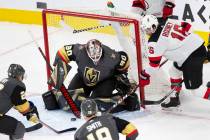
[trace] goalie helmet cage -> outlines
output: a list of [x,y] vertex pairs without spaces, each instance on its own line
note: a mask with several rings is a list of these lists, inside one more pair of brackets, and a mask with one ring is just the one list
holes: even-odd
[[[43,28],[44,38],[45,53],[47,61],[50,63],[53,59],[52,55],[56,55],[55,54],[57,50],[54,50],[54,54],[50,53],[50,50],[54,49],[50,43],[49,42],[49,37],[52,32],[49,32],[48,29],[52,26],[57,28],[60,27],[60,21],[64,21],[67,25],[69,29],[70,28],[68,22],[70,22],[67,17],[73,17],[77,19],[77,23],[75,24],[80,24],[84,22],[82,19],[83,18],[90,20],[99,20],[112,22],[127,23],[133,25],[135,40],[136,53],[137,65],[137,71],[136,77],[139,77],[139,73],[142,69],[142,61],[141,50],[140,45],[141,47],[140,41],[139,24],[138,20],[134,19],[117,17],[108,16],[96,14],[84,13],[67,11],[50,9],[46,9],[42,11]],[[140,87],[139,86],[140,100],[142,104],[144,100],[145,99],[144,94],[144,89]],[[51,72],[48,66],[46,66],[47,70],[47,79],[49,79]],[[89,24],[88,26],[89,28],[86,27],[86,30],[83,31],[91,30],[94,28],[90,28],[96,25],[92,25],[92,21],[90,26]],[[65,45],[62,41],[59,45],[59,47],[63,46],[61,44]],[[96,26],[98,27],[93,29],[96,29],[104,26]],[[51,89],[52,87],[48,85],[48,88]],[[71,44],[75,44],[71,42],[67,42]],[[143,103],[141,107],[145,107]],[[83,30],[84,27],[79,28]],[[111,48],[112,46],[107,45]],[[71,21],[75,19],[70,19]],[[80,38],[77,39],[81,39],[81,36]],[[71,38],[70,36],[69,39]]]

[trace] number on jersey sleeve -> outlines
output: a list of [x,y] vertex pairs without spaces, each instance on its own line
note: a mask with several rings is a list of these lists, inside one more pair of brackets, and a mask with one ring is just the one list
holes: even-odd
[[191,27],[191,25],[190,24],[185,22],[181,22],[181,26],[177,24],[174,25],[173,30],[171,33],[172,38],[179,39],[181,41],[183,41],[185,38],[186,37],[189,35],[189,31]]

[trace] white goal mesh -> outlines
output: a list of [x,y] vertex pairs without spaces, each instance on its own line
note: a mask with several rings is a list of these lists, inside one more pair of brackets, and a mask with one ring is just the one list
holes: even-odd
[[[93,39],[98,39],[104,44],[115,50],[122,50],[128,53],[131,63],[129,70],[129,78],[134,80],[139,84],[139,71],[141,71],[142,65],[146,66],[147,62],[146,58],[141,56],[141,47],[144,48],[140,44],[139,24],[138,20],[126,18],[119,17],[107,16],[95,14],[74,12],[67,11],[53,10],[43,10],[43,27],[45,43],[45,51],[47,58],[52,63],[56,54],[57,50],[61,47],[68,44],[73,44],[78,43],[85,44],[88,40]],[[162,75],[154,76],[151,81],[151,85],[145,88],[145,92],[148,93],[148,96],[159,93],[165,92],[164,90],[168,85],[165,74],[161,73]],[[70,63],[70,65],[73,65],[73,71],[72,69],[64,83],[68,85],[71,79],[74,75],[76,73],[77,67],[75,63]],[[138,91],[142,102],[145,96],[148,97],[144,93],[144,91],[141,87]],[[50,71],[48,68],[48,76],[50,75]],[[160,80],[163,79],[163,81]]]

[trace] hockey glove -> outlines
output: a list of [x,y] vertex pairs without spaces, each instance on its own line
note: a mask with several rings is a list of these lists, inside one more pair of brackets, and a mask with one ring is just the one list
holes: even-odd
[[144,87],[145,86],[150,84],[150,75],[145,72],[145,70],[143,70],[140,74],[140,86]]
[[39,115],[38,111],[36,107],[33,103],[34,102],[29,101],[30,106],[30,110],[26,113],[22,115],[26,116],[27,120],[33,122],[34,123],[38,123],[39,121]]
[[164,19],[172,15],[173,13],[173,9],[175,6],[176,5],[172,2],[166,2],[163,8],[163,17]]
[[117,75],[116,78],[117,79],[116,90],[120,93],[124,95],[130,90],[131,86],[130,82],[127,76],[127,74],[119,74],[121,75]]
[[129,111],[141,110],[140,109],[140,104],[138,96],[136,93],[134,93],[129,96],[124,100],[125,104],[125,109]]

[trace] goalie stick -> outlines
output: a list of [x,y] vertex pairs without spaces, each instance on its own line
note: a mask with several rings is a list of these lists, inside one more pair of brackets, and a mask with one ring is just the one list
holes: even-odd
[[[62,94],[66,100],[68,104],[70,107],[70,108],[75,116],[78,118],[82,117],[80,115],[80,111],[76,104],[73,100],[71,96],[69,95],[68,91],[65,86],[66,85],[62,84],[59,90],[60,90]],[[47,64],[51,71],[53,70],[46,58],[41,48],[39,46],[38,48],[41,54],[45,60]]]
[[57,130],[47,124],[39,119],[39,123],[51,130],[58,134],[65,133],[65,132],[74,131],[78,129],[75,127],[68,128],[63,130]]
[[[78,107],[75,102],[74,102],[72,98],[69,94],[67,89],[66,88],[64,84],[62,84],[59,90],[60,90],[62,94],[66,100],[68,104],[70,107],[70,108],[75,116],[78,118],[82,117],[80,115],[80,111]],[[50,70],[53,71],[53,70],[50,64],[47,60],[45,55],[40,47],[38,43],[35,39],[33,35],[30,31],[28,31],[31,37],[35,43],[39,50],[47,65]]]

